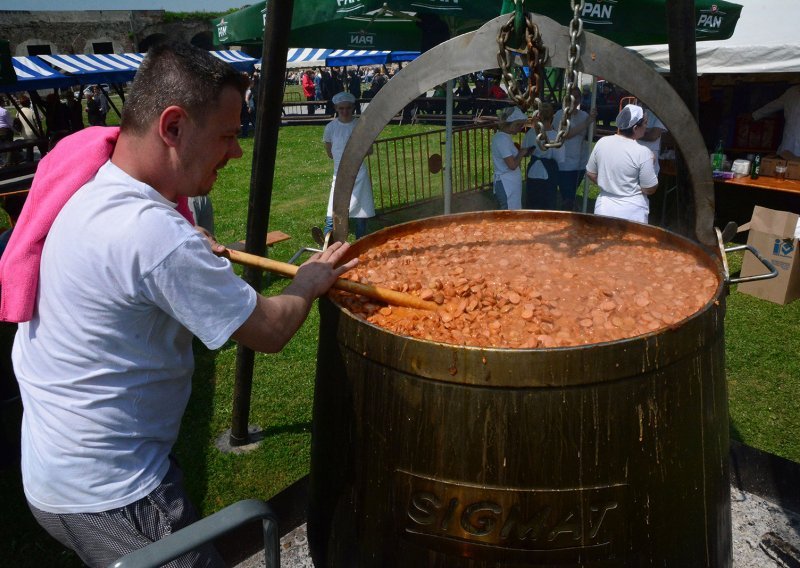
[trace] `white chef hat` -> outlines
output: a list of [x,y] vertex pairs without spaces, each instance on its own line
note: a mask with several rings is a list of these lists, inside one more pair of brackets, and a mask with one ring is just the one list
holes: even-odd
[[639,106],[632,104],[627,104],[619,113],[616,118],[616,125],[619,130],[625,130],[633,127],[643,118],[644,114],[643,109]]
[[335,106],[341,103],[346,103],[355,104],[356,98],[351,94],[347,92],[340,92],[333,96],[332,101]]

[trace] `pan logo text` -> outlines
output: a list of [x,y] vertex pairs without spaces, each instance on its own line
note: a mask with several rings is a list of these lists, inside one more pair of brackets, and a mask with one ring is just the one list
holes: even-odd
[[700,10],[700,15],[697,22],[696,28],[696,32],[707,34],[717,33],[721,31],[726,13],[719,10],[717,6],[713,4],[712,8]]
[[586,24],[601,24],[608,25],[613,23],[612,20],[613,10],[618,1],[614,0],[601,0],[594,2],[585,2],[583,9],[581,13],[581,17]]
[[349,47],[372,47],[375,43],[375,34],[362,32],[349,32]]

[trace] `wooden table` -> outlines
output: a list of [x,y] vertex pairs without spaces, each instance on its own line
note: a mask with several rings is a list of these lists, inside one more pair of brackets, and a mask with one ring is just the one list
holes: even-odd
[[714,180],[718,183],[727,184],[758,189],[800,194],[800,181],[787,179],[780,180],[776,178],[767,176],[761,176],[756,179],[752,179],[748,176],[736,178],[728,180]]

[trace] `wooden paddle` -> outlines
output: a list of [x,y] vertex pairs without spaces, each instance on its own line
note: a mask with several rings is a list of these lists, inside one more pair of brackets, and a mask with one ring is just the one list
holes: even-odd
[[[341,290],[357,294],[392,305],[432,311],[440,309],[436,303],[423,300],[413,295],[376,286],[356,282],[339,277],[334,283],[332,287]],[[292,264],[277,261],[263,257],[230,249],[226,249],[221,255],[240,265],[257,268],[290,278],[295,277],[299,267]]]

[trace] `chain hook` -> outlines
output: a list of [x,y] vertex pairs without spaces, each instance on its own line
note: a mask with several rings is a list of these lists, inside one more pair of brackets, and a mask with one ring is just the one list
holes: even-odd
[[[498,35],[498,62],[502,77],[512,101],[524,111],[534,106],[533,122],[538,146],[543,150],[561,147],[569,131],[571,118],[577,103],[572,93],[577,83],[577,69],[580,59],[580,49],[579,40],[583,33],[583,23],[580,16],[584,8],[585,0],[570,0],[573,17],[569,25],[570,42],[567,67],[565,73],[565,94],[562,101],[562,116],[555,139],[551,142],[547,137],[543,123],[539,120],[544,102],[539,95],[543,91],[544,63],[547,58],[546,49],[543,45],[539,31],[530,13],[525,14],[525,50],[515,49],[508,46],[512,30],[516,30],[518,14],[522,11],[524,0],[515,0],[515,14],[501,29]],[[511,70],[516,54],[527,54],[528,78],[528,85],[524,93],[520,93],[515,74]]]

